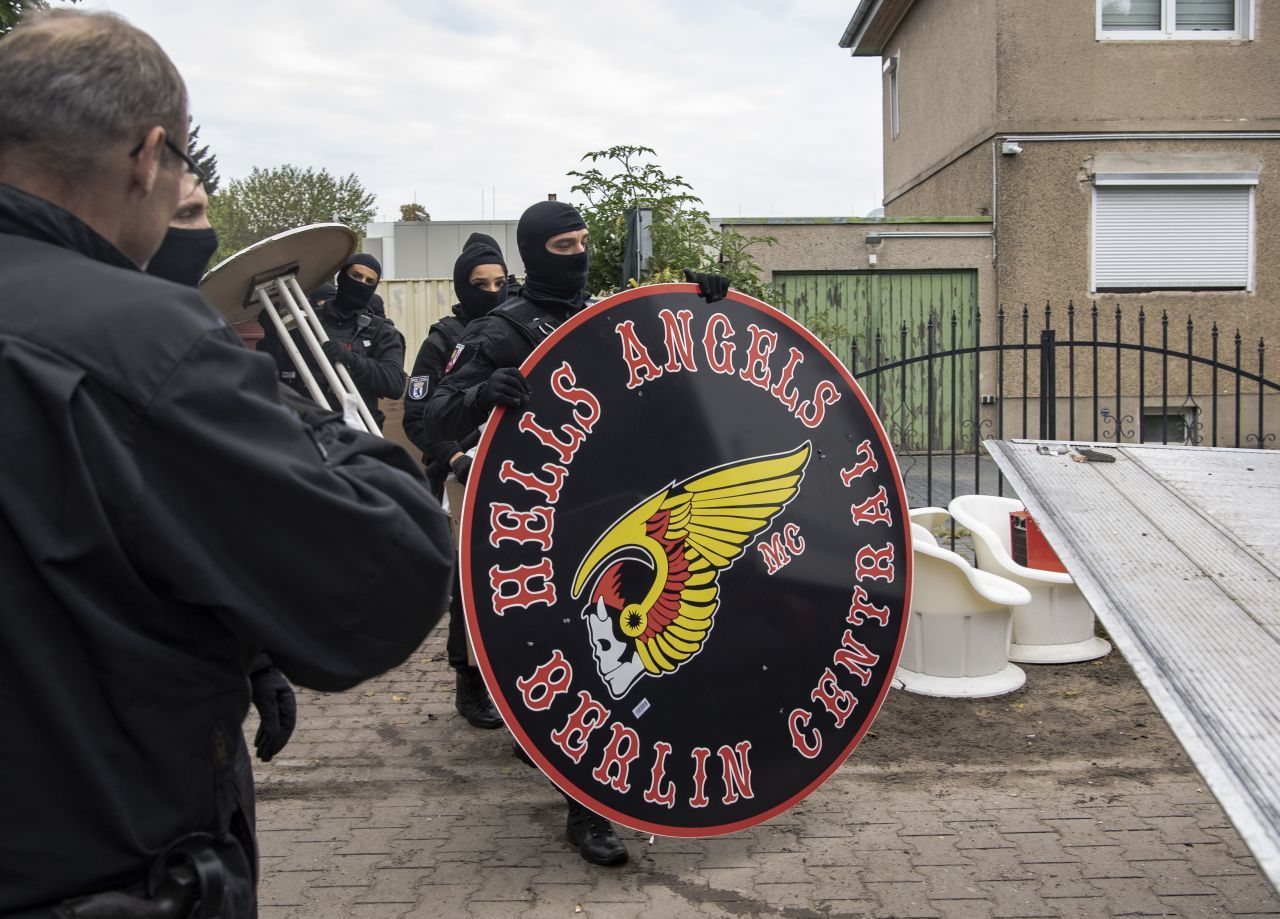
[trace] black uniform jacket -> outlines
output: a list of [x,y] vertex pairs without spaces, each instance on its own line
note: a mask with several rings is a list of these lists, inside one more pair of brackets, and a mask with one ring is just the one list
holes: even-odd
[[[350,375],[360,395],[381,427],[382,415],[378,408],[378,398],[399,399],[405,388],[405,340],[392,321],[367,309],[351,317],[340,317],[321,306],[317,313],[329,337],[341,342],[356,355],[356,360],[350,368]],[[272,322],[261,322],[265,334],[257,349],[271,354],[276,361],[281,381],[308,398],[312,398],[278,336]],[[312,354],[298,332],[294,331],[291,336],[332,406],[329,388]]]
[[223,831],[236,806],[232,763],[244,754],[241,727],[250,699],[246,668],[260,648],[296,683],[328,692],[346,688],[400,663],[417,647],[445,605],[452,555],[448,521],[406,451],[380,438],[314,419],[310,426],[283,404],[272,360],[248,350],[197,292],[138,272],[121,253],[68,212],[0,184],[0,914],[136,882],[165,843],[194,830]]
[[535,301],[517,295],[468,325],[451,358],[453,364],[428,396],[422,415],[423,437],[436,441],[460,440],[487,420],[489,409],[477,405],[477,395],[494,370],[503,367],[519,367],[537,345],[577,310],[568,308],[560,302]]
[[456,440],[437,441],[426,437],[424,418],[427,401],[443,376],[456,346],[464,335],[468,320],[459,305],[453,307],[453,315],[442,318],[432,325],[418,352],[410,374],[404,400],[403,426],[408,439],[423,452],[423,464],[443,469],[437,477],[441,482],[448,472],[448,460],[462,449]]

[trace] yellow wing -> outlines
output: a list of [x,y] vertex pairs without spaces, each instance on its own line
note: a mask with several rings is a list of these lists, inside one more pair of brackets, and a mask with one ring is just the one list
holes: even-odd
[[789,453],[747,460],[707,472],[663,492],[648,523],[646,535],[664,547],[666,577],[657,579],[641,605],[644,627],[636,636],[638,652],[645,667],[650,673],[672,672],[701,649],[718,607],[718,574],[733,564],[797,493],[812,448],[807,442]]

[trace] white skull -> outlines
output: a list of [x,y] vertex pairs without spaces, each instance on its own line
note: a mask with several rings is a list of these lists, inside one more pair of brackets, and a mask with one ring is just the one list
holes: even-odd
[[644,668],[633,646],[628,642],[619,641],[615,636],[609,612],[602,598],[597,600],[594,612],[589,613],[585,610],[591,640],[592,652],[597,664],[598,673],[605,682],[613,699],[621,699],[644,673]]

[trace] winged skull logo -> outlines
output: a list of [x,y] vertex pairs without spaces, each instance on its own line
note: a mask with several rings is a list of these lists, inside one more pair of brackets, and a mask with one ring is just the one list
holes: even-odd
[[719,606],[719,579],[798,493],[812,446],[806,442],[790,452],[742,460],[699,473],[681,483],[671,483],[623,515],[601,535],[577,569],[571,595],[578,599],[589,582],[595,582],[582,613],[587,623],[598,670],[614,699],[620,699],[645,675],[659,677],[676,671],[703,650]]

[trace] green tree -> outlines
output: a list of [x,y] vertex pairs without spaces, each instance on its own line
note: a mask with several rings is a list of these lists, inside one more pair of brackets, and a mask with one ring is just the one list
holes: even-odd
[[[0,37],[6,34],[21,21],[23,15],[29,12],[49,8],[49,0],[0,0]],[[67,2],[78,2],[78,0],[67,0]]]
[[247,178],[230,180],[223,189],[210,198],[209,220],[219,233],[220,247],[215,259],[220,260],[260,240],[287,230],[316,223],[339,222],[351,227],[361,237],[375,213],[375,196],[367,191],[354,173],[338,178],[324,169],[302,168],[287,164],[281,167],[266,169],[255,167]]
[[421,204],[415,202],[408,204],[400,205],[401,220],[409,222],[427,222],[431,220],[431,216]]
[[198,145],[200,126],[191,123],[187,147],[187,152],[196,163],[205,179],[204,186],[207,193],[211,196],[216,193],[221,180],[217,170],[217,157],[209,151],[208,145]]
[[653,255],[642,278],[628,280],[631,286],[683,280],[682,269],[717,272],[728,276],[734,288],[764,299],[773,298],[773,290],[759,280],[760,267],[751,252],[755,245],[774,245],[773,237],[747,237],[728,227],[717,230],[689,183],[680,175],[669,175],[653,161],[657,152],[645,146],[622,145],[586,153],[582,159],[591,163],[590,168],[567,173],[578,181],[571,190],[587,199],[579,208],[589,229],[592,255],[588,289],[602,294],[619,290],[626,243],[626,211],[633,207],[651,208]]

